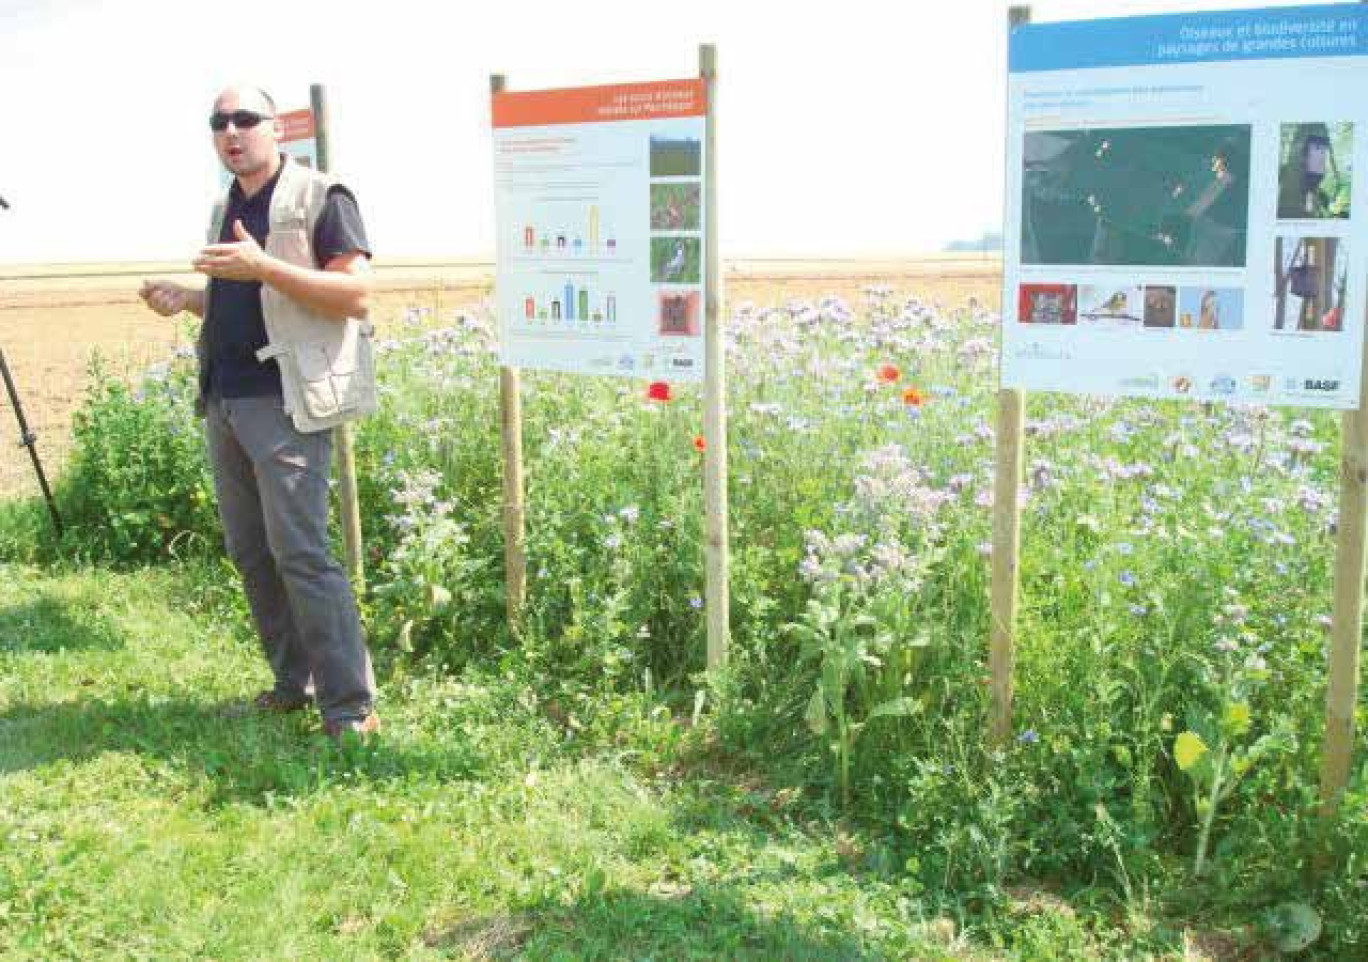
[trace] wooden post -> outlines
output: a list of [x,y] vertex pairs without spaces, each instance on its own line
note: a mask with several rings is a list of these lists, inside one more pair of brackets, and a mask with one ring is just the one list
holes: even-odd
[[[503,481],[506,595],[506,611],[510,629],[515,635],[519,632],[526,590],[525,521],[522,439],[522,423],[519,369],[506,365],[500,365],[500,430],[503,461]],[[497,94],[505,90],[505,76],[496,74],[490,76],[490,94]]]
[[1361,359],[1361,384],[1357,410],[1347,411],[1342,415],[1342,436],[1341,479],[1334,578],[1334,592],[1320,786],[1321,814],[1328,820],[1335,815],[1351,772],[1360,669],[1364,601],[1365,547],[1368,536],[1368,376],[1368,338],[1366,334]]
[[699,73],[706,87],[704,194],[706,280],[705,287],[705,482],[707,665],[710,670],[724,665],[729,657],[729,530],[725,350],[721,319],[721,274],[717,225],[716,112],[717,72],[716,46],[704,43],[699,49]]
[[[355,593],[361,597],[365,592],[365,578],[362,531],[355,462],[353,425],[345,422],[334,429],[339,477],[339,507],[347,569]],[[313,83],[310,87],[310,104],[315,130],[317,170],[327,173],[331,168],[330,136],[328,106],[325,86]]]
[[[991,617],[989,664],[991,705],[989,732],[991,742],[1000,745],[1010,738],[1012,726],[1014,628],[1019,582],[1020,516],[1019,492],[1024,466],[1023,444],[1025,397],[1023,390],[999,389],[996,431],[996,456],[993,529],[991,562],[992,572],[990,609]],[[1030,21],[1030,7],[1014,5],[1008,12],[1009,31]],[[1004,292],[1002,315],[1005,320],[1012,299]]]
[[1334,819],[1351,772],[1360,671],[1365,573],[1365,544],[1368,539],[1368,378],[1368,334],[1366,330],[1360,360],[1360,392],[1357,410],[1343,412],[1341,432],[1341,485],[1338,515],[1330,653],[1328,658],[1325,731],[1322,749],[1320,788],[1320,811],[1325,822]]
[[991,630],[989,664],[992,711],[990,733],[993,743],[1003,743],[1010,737],[1013,690],[1014,628],[1019,579],[1020,526],[1019,488],[1023,474],[1024,456],[1023,436],[1025,393],[1015,389],[1000,389],[996,433],[996,464],[992,547]]

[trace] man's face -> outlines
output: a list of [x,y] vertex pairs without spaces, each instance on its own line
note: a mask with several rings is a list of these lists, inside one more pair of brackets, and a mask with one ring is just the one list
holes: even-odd
[[[269,168],[276,154],[280,130],[269,105],[257,90],[229,88],[215,100],[211,122],[212,134],[216,151],[225,168],[236,176],[250,176]],[[261,118],[258,122],[252,123],[253,118]]]

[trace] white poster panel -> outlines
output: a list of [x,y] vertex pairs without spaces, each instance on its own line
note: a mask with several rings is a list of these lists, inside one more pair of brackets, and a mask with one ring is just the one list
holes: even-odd
[[1368,273],[1368,203],[1355,179],[1368,173],[1368,8],[1352,4],[1025,25],[1012,30],[1009,59],[1002,363],[1002,386],[1093,395],[1207,399],[1334,408],[1357,407]]
[[503,364],[516,367],[673,380],[702,380],[704,372],[705,213],[704,206],[706,95],[701,79],[625,85],[494,94],[492,104],[497,243],[496,296]]
[[315,123],[311,109],[304,108],[280,114],[279,118],[282,131],[280,142],[281,151],[306,166],[317,169],[318,165],[317,141]]

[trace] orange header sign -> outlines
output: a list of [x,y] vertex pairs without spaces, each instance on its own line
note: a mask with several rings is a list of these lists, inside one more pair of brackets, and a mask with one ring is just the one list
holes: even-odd
[[281,122],[283,129],[282,142],[289,142],[308,139],[315,136],[314,118],[310,109],[306,108],[278,114],[278,118]]
[[702,78],[621,85],[611,85],[522,92],[501,92],[492,95],[492,119],[494,128],[580,123],[644,120],[680,117],[701,116],[706,113],[706,87]]

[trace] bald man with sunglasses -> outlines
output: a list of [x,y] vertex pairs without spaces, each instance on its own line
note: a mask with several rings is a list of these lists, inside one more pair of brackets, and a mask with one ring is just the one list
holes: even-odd
[[242,86],[225,89],[215,101],[209,121],[216,153],[234,180],[213,211],[207,244],[193,260],[193,268],[209,278],[203,289],[165,280],[144,282],[140,295],[151,309],[166,317],[187,311],[203,319],[198,343],[200,398],[227,551],[238,571],[275,682],[253,702],[262,711],[291,713],[317,702],[325,732],[335,740],[350,732],[364,737],[378,731],[374,678],[351,587],[329,548],[327,532],[331,428],[374,411],[376,403],[369,325],[365,322],[372,285],[367,240],[356,200],[349,189],[280,152],[281,127],[272,98],[259,88]]

